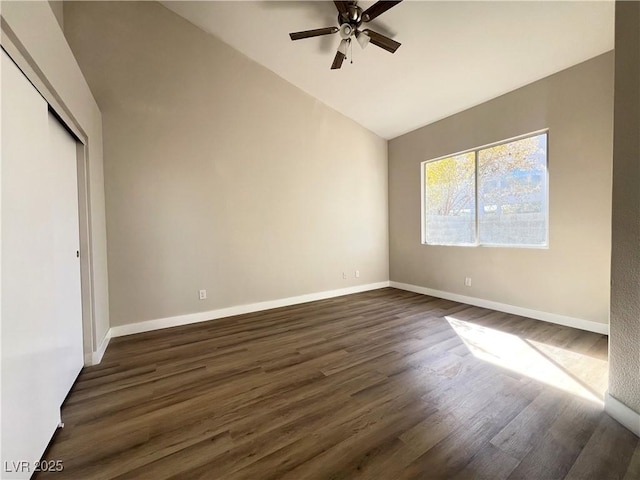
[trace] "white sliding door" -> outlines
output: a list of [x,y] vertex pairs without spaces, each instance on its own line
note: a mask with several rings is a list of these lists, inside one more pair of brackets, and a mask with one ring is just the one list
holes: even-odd
[[60,369],[56,383],[59,406],[66,396],[83,366],[82,314],[80,272],[79,249],[79,226],[77,176],[77,162],[76,141],[50,112],[48,116],[49,138],[49,148],[52,196],[51,201],[53,224],[53,236],[52,241],[54,265],[54,284],[56,339],[56,356]]
[[82,365],[82,334],[79,259],[75,257],[78,246],[78,212],[75,143],[49,113],[47,104],[3,50],[1,68],[1,229],[1,420],[2,478],[29,478],[33,473],[33,463],[40,459],[60,420],[60,404]]
[[52,315],[55,308],[55,296],[54,259],[51,238],[53,220],[49,201],[52,195],[48,151],[48,107],[44,100],[3,51],[2,56],[2,167],[1,175],[2,267],[2,462],[4,478],[28,478],[32,473],[12,462],[37,461],[47,445],[59,421],[59,406],[55,378],[55,347],[50,340],[56,336]]

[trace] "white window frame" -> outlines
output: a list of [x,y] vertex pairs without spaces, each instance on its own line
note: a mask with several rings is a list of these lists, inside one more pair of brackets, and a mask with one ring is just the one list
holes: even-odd
[[[550,212],[549,197],[550,184],[549,165],[549,128],[544,129],[476,147],[431,159],[421,162],[420,166],[421,190],[421,244],[429,246],[452,247],[479,247],[502,248],[549,249]],[[545,164],[546,172],[545,207],[546,205],[545,216],[547,225],[545,243],[541,245],[513,244],[480,243],[479,238],[478,184],[478,157],[481,150],[533,137],[544,135],[546,135],[546,145]],[[427,186],[426,183],[426,165],[444,159],[470,153],[474,152],[474,174],[475,190],[474,188],[475,199],[474,203],[475,209],[475,241],[471,243],[459,243],[453,244],[431,243],[427,243],[426,220]]]

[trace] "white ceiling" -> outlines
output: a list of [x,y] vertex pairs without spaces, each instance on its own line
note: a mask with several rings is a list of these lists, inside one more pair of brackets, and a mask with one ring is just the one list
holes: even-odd
[[[527,2],[483,1],[405,1],[369,23],[368,27],[390,36],[403,44],[393,55],[371,44],[364,50],[353,44],[353,65],[346,59],[341,70],[329,70],[340,39],[338,34],[295,41],[289,39],[288,33],[336,25],[338,14],[332,1],[162,1],[164,5],[204,30],[214,35],[298,87],[385,139],[390,139],[510,91],[612,49],[614,41],[614,3],[610,1],[568,2],[546,1]],[[365,9],[374,2],[362,1],[358,4]]]

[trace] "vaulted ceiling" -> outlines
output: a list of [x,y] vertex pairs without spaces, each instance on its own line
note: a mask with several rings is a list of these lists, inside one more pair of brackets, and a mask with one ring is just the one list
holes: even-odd
[[[217,37],[311,95],[384,138],[390,139],[490,99],[613,49],[614,2],[502,1],[410,1],[406,0],[369,23],[367,27],[389,36],[403,44],[393,55],[371,44],[363,50],[355,42],[340,71],[329,69],[340,40],[338,34],[295,41],[290,40],[287,33],[337,25],[337,11],[332,1],[162,1],[164,5],[199,27]],[[373,1],[360,1],[359,5],[366,9]]]

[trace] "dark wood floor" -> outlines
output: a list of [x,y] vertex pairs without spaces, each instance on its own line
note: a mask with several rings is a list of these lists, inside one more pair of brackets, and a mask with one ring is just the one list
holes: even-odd
[[[330,478],[419,479],[640,479],[640,440],[604,413],[598,399],[606,386],[607,337],[389,288],[380,290],[111,340],[101,365],[84,369],[63,408],[64,429],[57,433],[46,458],[64,461],[64,472],[39,476],[84,479],[140,478],[149,479],[326,479]],[[526,375],[552,381],[557,386],[547,385]]]

